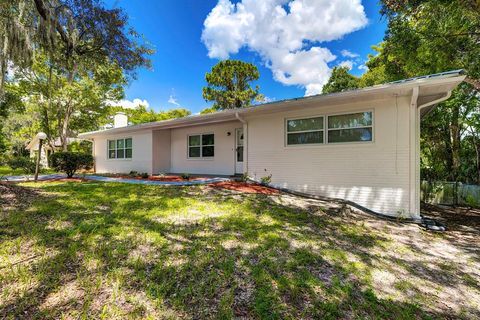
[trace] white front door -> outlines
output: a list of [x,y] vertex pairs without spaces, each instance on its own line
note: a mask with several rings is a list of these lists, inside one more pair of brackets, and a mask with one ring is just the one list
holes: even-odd
[[244,173],[243,169],[244,149],[244,141],[243,128],[237,128],[235,131],[235,151],[235,173],[238,174],[242,174]]

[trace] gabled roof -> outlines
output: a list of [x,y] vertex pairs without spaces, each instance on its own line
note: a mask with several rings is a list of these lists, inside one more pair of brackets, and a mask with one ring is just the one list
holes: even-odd
[[464,70],[456,70],[446,72],[406,79],[379,85],[358,89],[329,94],[322,94],[283,100],[266,103],[253,106],[247,108],[226,110],[204,115],[192,115],[187,117],[110,129],[84,133],[79,135],[80,138],[92,138],[96,136],[111,135],[119,133],[131,132],[144,130],[165,129],[238,120],[238,116],[245,116],[283,111],[323,104],[337,104],[346,103],[350,101],[356,101],[360,98],[382,98],[391,97],[392,95],[405,96],[411,95],[414,87],[419,87],[419,97],[432,97],[431,101],[436,99],[441,95],[452,90],[465,79]]

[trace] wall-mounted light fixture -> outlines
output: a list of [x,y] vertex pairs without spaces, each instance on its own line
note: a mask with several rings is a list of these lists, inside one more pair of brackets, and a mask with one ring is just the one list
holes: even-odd
[[231,132],[227,132],[227,136],[231,136]]

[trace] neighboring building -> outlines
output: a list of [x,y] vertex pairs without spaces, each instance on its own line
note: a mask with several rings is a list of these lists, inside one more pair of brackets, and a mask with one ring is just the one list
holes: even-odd
[[[40,163],[43,168],[48,168],[49,166],[48,162],[48,158],[53,152],[62,150],[62,146],[60,138],[56,138],[51,144],[45,141],[43,143],[41,153]],[[39,145],[39,141],[37,137],[35,137],[29,142],[25,148],[29,151],[31,158],[36,158],[38,153]],[[84,139],[74,138],[67,138],[67,144],[70,145],[71,143],[84,141]]]
[[80,134],[81,138],[92,140],[97,173],[126,173],[132,170],[157,174],[161,172],[222,175],[247,174],[256,181],[271,174],[271,185],[278,187],[328,197],[346,199],[374,211],[392,216],[409,216],[419,219],[420,209],[420,119],[438,103],[448,98],[455,87],[465,79],[460,70],[416,78],[345,92],[280,101],[242,109],[228,110],[211,114],[190,116],[185,118],[128,126],[124,115],[119,115],[115,129]]

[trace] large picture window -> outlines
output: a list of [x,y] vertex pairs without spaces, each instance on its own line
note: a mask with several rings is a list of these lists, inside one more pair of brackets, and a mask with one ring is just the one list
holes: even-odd
[[321,144],[324,142],[324,117],[312,117],[314,118],[295,119],[291,119],[286,121],[287,135],[286,141],[288,146],[289,145]]
[[214,134],[201,134],[197,135],[192,135],[188,136],[188,158],[210,158],[214,157]]
[[132,144],[132,138],[126,138],[124,139],[108,140],[108,158],[111,159],[131,159],[133,154],[132,149],[133,149]]
[[347,114],[328,116],[328,143],[357,142],[365,142],[373,140],[373,116],[372,112],[363,112],[359,113]]

